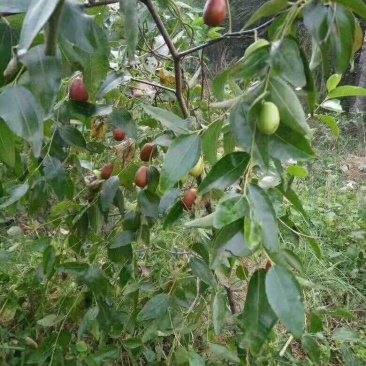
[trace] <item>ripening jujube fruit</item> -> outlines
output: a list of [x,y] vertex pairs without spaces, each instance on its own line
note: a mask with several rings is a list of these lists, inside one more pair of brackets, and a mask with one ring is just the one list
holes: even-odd
[[258,129],[264,134],[269,135],[273,134],[277,129],[279,126],[280,120],[280,116],[279,111],[277,107],[274,103],[270,102],[264,102],[261,107],[257,124]]
[[213,26],[215,27],[220,26],[225,19],[226,17],[226,0],[207,0],[203,12],[203,19],[205,24],[209,26]]
[[88,100],[89,96],[83,81],[80,77],[76,77],[72,82],[69,89],[69,96],[70,100],[76,101],[85,102]]
[[157,153],[157,149],[156,146],[150,143],[146,143],[141,149],[140,154],[140,159],[145,162],[147,162],[151,160],[155,157]]
[[187,210],[191,210],[196,200],[197,196],[197,189],[193,188],[191,188],[184,193],[183,200],[184,205]]
[[126,133],[122,130],[117,128],[113,130],[113,136],[116,141],[121,141],[125,139],[126,135]]
[[108,163],[104,165],[101,170],[101,178],[107,180],[105,179],[109,179],[111,177],[114,167],[112,163]]
[[148,183],[148,167],[144,166],[141,166],[137,171],[135,175],[135,179],[134,180],[137,187],[144,188]]

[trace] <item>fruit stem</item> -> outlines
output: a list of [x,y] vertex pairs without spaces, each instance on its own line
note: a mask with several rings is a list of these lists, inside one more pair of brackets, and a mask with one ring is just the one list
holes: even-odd
[[53,13],[48,21],[47,25],[45,29],[46,42],[45,47],[45,54],[48,56],[56,56],[57,36],[58,26],[59,22],[62,12],[65,1],[66,0],[59,0],[59,1]]

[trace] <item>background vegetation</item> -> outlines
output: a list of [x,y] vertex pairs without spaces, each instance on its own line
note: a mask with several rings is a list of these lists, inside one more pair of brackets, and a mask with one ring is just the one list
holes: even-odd
[[[363,113],[347,113],[354,97],[365,97],[366,89],[352,85],[364,71],[357,62],[366,50],[363,43],[362,19],[366,19],[366,7],[362,0],[229,2],[233,17],[220,27],[208,28],[202,21],[203,1],[144,1],[123,0],[109,6],[94,2],[45,0],[0,2],[0,363],[6,365],[338,365],[356,366],[366,364],[365,267],[366,212],[366,132]],[[281,116],[280,128],[269,137],[256,129],[263,101],[275,101]],[[88,101],[73,100],[70,85],[80,76],[88,92]],[[135,186],[135,173],[143,166],[148,167],[148,185],[142,189]],[[157,146],[157,156],[142,162],[139,154],[146,142]],[[243,57],[245,51],[259,36],[272,42]],[[198,188],[198,196],[191,210],[184,206],[184,194]],[[101,180],[100,172],[108,162],[114,166],[112,176]],[[202,156],[205,169],[195,176],[189,173]],[[126,131],[126,139],[117,142],[113,135],[116,128]]]

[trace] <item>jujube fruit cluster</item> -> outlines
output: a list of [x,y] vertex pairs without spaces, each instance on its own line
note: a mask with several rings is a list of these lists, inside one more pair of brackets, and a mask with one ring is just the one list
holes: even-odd
[[89,96],[86,88],[83,81],[80,77],[76,77],[72,82],[69,89],[69,99],[75,101],[85,102],[88,101]]
[[226,17],[226,0],[207,0],[203,12],[203,19],[205,24],[209,26],[219,26],[222,24]]

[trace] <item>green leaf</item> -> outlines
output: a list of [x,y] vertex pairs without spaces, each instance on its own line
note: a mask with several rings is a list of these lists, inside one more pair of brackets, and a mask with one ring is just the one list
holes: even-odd
[[301,88],[305,86],[307,81],[306,79],[305,70],[302,57],[296,39],[288,37],[280,41],[277,41],[272,44],[270,56],[271,64],[273,71],[278,74],[284,79],[289,82],[296,87]]
[[222,291],[217,291],[215,294],[212,304],[212,312],[214,331],[216,335],[219,335],[223,326],[225,323],[225,317],[227,309],[225,300],[226,296]]
[[166,294],[157,294],[148,300],[148,301],[139,313],[138,312],[137,319],[139,321],[141,321],[157,319],[163,316],[167,312],[169,304],[169,296]]
[[124,31],[127,43],[127,55],[130,60],[134,60],[135,56],[135,52],[138,41],[138,9],[136,0],[120,0],[119,3],[121,12],[124,19]]
[[37,324],[44,327],[49,327],[53,326],[57,324],[64,319],[64,316],[60,315],[52,314],[50,314],[37,321]]
[[310,313],[308,316],[307,322],[308,324],[308,332],[312,334],[315,334],[319,332],[323,332],[324,331],[323,322],[321,318],[321,317],[314,313]]
[[263,17],[267,17],[273,15],[274,15],[288,7],[288,1],[286,0],[269,0],[262,5],[249,19],[245,25],[246,29],[249,25],[253,24]]
[[103,185],[100,196],[101,210],[104,212],[108,212],[109,208],[109,207],[112,203],[116,195],[119,185],[119,180],[118,176],[113,176],[106,180],[103,184]]
[[343,327],[338,327],[334,332],[332,336],[333,340],[342,342],[349,341],[356,341],[360,339],[359,335],[358,334],[355,330],[349,328]]
[[70,113],[70,117],[80,118],[91,118],[96,116],[100,116],[109,115],[113,110],[112,105],[94,104],[85,102],[69,101],[65,103],[65,105]]
[[237,194],[233,194],[224,196],[220,199],[216,207],[214,219],[213,224],[216,229],[220,229],[229,224],[243,217],[247,214],[249,209],[247,200],[242,196]]
[[135,139],[137,135],[137,127],[135,123],[132,118],[132,116],[128,110],[124,109],[115,109],[110,115],[108,121],[109,124],[124,131],[126,134],[128,138],[130,138]]
[[270,94],[268,100],[274,103],[278,107],[280,115],[280,119],[281,123],[289,127],[299,133],[306,135],[310,135],[310,129],[306,121],[305,114],[300,102],[295,93],[289,85],[284,81],[276,77],[273,77],[269,79],[268,90]]
[[203,217],[201,217],[196,219],[185,223],[184,225],[185,227],[196,228],[209,228],[213,226],[214,217],[215,213],[212,213],[208,215]]
[[0,19],[0,32],[1,36],[0,41],[0,52],[1,56],[0,61],[0,86],[4,85],[5,78],[3,74],[7,67],[9,62],[12,57],[12,48],[17,44],[18,36],[18,32],[9,25],[9,22],[4,19]]
[[271,330],[277,321],[277,316],[273,311],[268,301],[265,289],[265,285],[266,271],[263,269],[259,269],[255,271],[250,280],[245,304],[242,317],[243,321],[244,337],[243,342],[249,347],[252,354],[254,355],[258,355]]
[[76,128],[70,125],[63,125],[62,127],[58,129],[58,131],[63,141],[70,146],[80,147],[78,148],[86,149],[86,142],[81,132]]
[[317,1],[311,1],[305,8],[303,20],[305,26],[311,35],[312,37],[312,55],[310,67],[313,71],[317,67],[320,62],[322,62],[323,72],[325,78],[329,77],[329,36],[330,32],[328,22],[329,12],[329,8]]
[[327,125],[328,125],[332,132],[335,137],[338,138],[340,134],[340,129],[337,124],[336,120],[333,116],[327,115],[321,115],[317,114],[313,116],[315,117]]
[[121,216],[123,217],[125,211],[124,208],[124,197],[122,192],[121,189],[118,189],[114,198],[113,203],[118,209]]
[[247,195],[250,207],[253,212],[254,218],[256,222],[261,228],[261,234],[264,247],[268,253],[271,257],[278,252],[278,229],[276,215],[270,199],[264,190],[258,186],[251,183],[247,185]]
[[145,190],[141,190],[138,195],[138,202],[141,213],[148,217],[157,219],[159,214],[159,211],[160,197],[153,193],[149,191]]
[[218,287],[217,283],[214,276],[213,275],[211,270],[207,265],[206,263],[199,259],[194,257],[189,261],[189,265],[194,275],[196,276],[205,283],[215,289]]
[[345,6],[356,13],[357,14],[364,18],[366,18],[366,6],[363,0],[334,0],[334,2],[341,4]]
[[335,89],[341,80],[342,76],[342,74],[332,74],[328,79],[326,85],[328,93]]
[[302,48],[300,48],[300,55],[301,57],[303,62],[306,79],[306,84],[303,89],[307,94],[308,103],[310,110],[312,116],[316,108],[317,98],[317,91],[314,80],[306,54]]
[[212,168],[201,184],[200,184],[198,189],[199,193],[203,194],[208,192],[213,189],[218,189],[222,190],[226,188],[237,180],[243,175],[248,164],[250,159],[248,154],[244,152],[234,152],[225,156],[216,163]]
[[162,216],[166,216],[172,208],[176,202],[180,199],[181,194],[181,190],[177,188],[174,188],[164,194],[160,201],[159,208],[159,215]]
[[274,134],[269,137],[268,144],[268,152],[270,156],[279,160],[287,160],[292,159],[300,161],[308,160],[315,156],[315,154],[311,147],[309,140],[302,134],[297,132],[286,126],[281,126],[281,123],[275,134]]
[[58,0],[33,0],[30,5],[25,17],[20,35],[19,43],[18,48],[18,55],[20,56],[26,53],[32,42],[36,36],[41,30],[48,20],[53,13],[56,7],[59,2]]
[[286,249],[282,251],[282,252],[286,261],[289,265],[300,273],[304,272],[303,271],[303,265],[300,259],[295,253],[288,249]]
[[247,246],[244,236],[244,219],[240,219],[222,228],[217,234],[214,240],[212,247],[212,257],[211,259],[212,263],[211,267],[214,268],[222,263],[229,266],[228,258],[233,256],[238,257],[244,257],[248,256],[253,253]]
[[216,357],[222,360],[225,360],[230,361],[235,363],[239,363],[241,362],[237,355],[237,352],[233,350],[228,347],[218,344],[214,344],[210,343],[209,348],[210,352]]
[[43,171],[46,181],[50,184],[57,196],[60,201],[66,198],[72,199],[74,191],[73,183],[70,178],[66,173],[65,169],[61,163],[58,159],[50,156],[49,156],[44,159],[43,164],[44,166]]
[[27,11],[30,5],[31,1],[32,0],[13,0],[10,2],[7,0],[1,0],[0,3],[0,12],[16,13],[25,12]]
[[206,160],[212,165],[214,165],[217,161],[217,155],[218,139],[221,132],[221,130],[223,122],[220,120],[213,123],[211,124],[203,134],[202,137],[202,149]]
[[304,24],[307,29],[316,42],[316,43],[321,44],[326,41],[326,37],[328,36],[328,9],[320,2],[315,1],[308,3],[305,9],[304,16]]
[[321,350],[319,345],[315,338],[313,336],[306,334],[305,333],[302,337],[301,342],[302,349],[304,350],[309,357],[315,364],[319,364],[320,362],[321,354]]
[[28,184],[26,183],[25,183],[20,185],[12,186],[7,193],[9,197],[5,196],[0,198],[0,209],[3,209],[11,205],[21,199],[27,192],[29,188]]
[[56,56],[45,56],[45,49],[44,45],[39,45],[32,48],[21,58],[21,60],[27,68],[29,73],[31,90],[37,101],[41,107],[45,116],[49,116],[53,109],[54,104],[56,100],[62,73],[62,64],[60,54],[58,51]]
[[[93,356],[93,361],[98,365],[108,361],[112,361],[116,360],[119,356],[120,352],[119,351],[119,347],[112,345],[108,345],[110,346],[105,346],[98,350]],[[108,363],[111,364],[111,362]]]
[[117,235],[110,240],[110,244],[109,248],[111,249],[115,249],[121,247],[126,246],[132,243],[135,239],[135,234],[131,231],[127,230]]
[[100,268],[96,266],[90,266],[87,271],[80,276],[79,275],[79,280],[89,288],[89,290],[93,292],[96,296],[101,295],[105,296],[107,294],[109,287],[110,289],[110,284],[108,280],[104,275]]
[[68,40],[72,44],[76,46],[80,49],[91,55],[93,54],[99,42],[99,36],[97,31],[98,27],[91,16],[87,15],[83,4],[75,0],[66,0],[63,9],[59,25],[59,40]]
[[356,86],[348,85],[344,85],[346,86],[341,86],[334,89],[328,93],[327,98],[328,99],[329,99],[352,96],[361,96],[365,97],[366,95],[366,88],[364,88]]
[[175,183],[188,174],[198,161],[201,154],[201,140],[198,134],[192,134],[188,135],[183,135],[173,140],[173,141],[167,152],[160,175],[160,187],[163,192],[173,187]]
[[55,271],[54,266],[55,268],[56,260],[56,252],[55,248],[51,245],[44,250],[43,255],[43,271],[45,275],[48,280],[51,278]]
[[[248,103],[245,102],[238,105],[230,114],[230,125],[238,145],[244,149],[248,153],[252,151],[256,163],[261,166],[267,166],[269,158],[268,155],[268,138],[269,137],[257,132],[256,125],[259,113],[260,102],[258,103],[252,108],[251,106],[252,102]],[[260,86],[253,97],[261,90]]]
[[298,212],[302,214],[305,219],[308,220],[308,216],[304,209],[301,201],[295,191],[288,187],[286,191],[282,186],[277,186],[276,189],[278,189],[286,198],[293,206]]
[[183,214],[184,205],[182,201],[180,200],[174,204],[167,214],[164,220],[164,228],[166,228],[176,222]]
[[302,166],[298,165],[290,165],[286,170],[289,174],[295,177],[302,178],[304,178],[308,176],[308,172],[307,169]]
[[71,274],[75,274],[75,275],[79,274],[83,274],[89,267],[86,263],[70,262],[64,262],[57,267],[58,272],[65,272]]
[[273,310],[276,314],[281,322],[285,325],[296,338],[300,338],[302,334],[304,325],[304,309],[300,287],[297,281],[290,271],[284,267],[275,264],[267,273],[266,278],[266,293],[270,304]]
[[363,363],[360,359],[356,357],[352,351],[350,346],[348,344],[344,343],[341,346],[342,356],[345,366],[362,366],[362,362]]
[[148,114],[153,118],[157,120],[165,127],[169,129],[178,135],[183,134],[187,134],[189,131],[189,126],[187,120],[184,120],[179,117],[171,112],[167,110],[151,106],[146,104],[142,104],[142,106],[147,114]]
[[21,86],[9,86],[5,88],[0,96],[0,116],[5,121],[8,126],[15,134],[29,142],[31,145],[35,156],[39,158],[43,140],[43,115],[34,97],[29,90]]
[[188,352],[189,364],[189,366],[205,366],[205,360],[199,355],[195,352],[192,351]]
[[266,74],[268,70],[269,66],[269,56],[270,46],[264,46],[259,48],[252,53],[248,56],[242,59],[232,66],[224,71],[215,78],[213,84],[213,90],[215,97],[219,100],[223,100],[225,96],[225,85],[231,80],[251,80],[262,76]]
[[354,17],[352,13],[341,5],[329,8],[330,9],[329,20],[331,30],[330,35],[330,41],[333,48],[333,60],[335,68],[335,72],[341,74],[345,72],[351,60],[354,39],[355,25]]
[[119,274],[119,285],[122,287],[126,286],[129,281],[132,277],[133,272],[132,265],[128,264],[126,264],[121,270]]
[[128,338],[123,341],[123,345],[128,348],[131,349],[133,349],[141,347],[143,344],[142,338],[138,337],[130,337],[132,338]]
[[0,120],[0,161],[2,161],[10,167],[14,169],[16,161],[15,150],[15,142],[14,135],[12,132],[4,122]]
[[106,95],[111,91],[118,87],[118,86],[123,85],[128,81],[128,77],[127,77],[122,74],[118,72],[112,71],[114,72],[110,72],[106,78],[98,91],[96,95],[96,99],[98,99],[102,98]]

